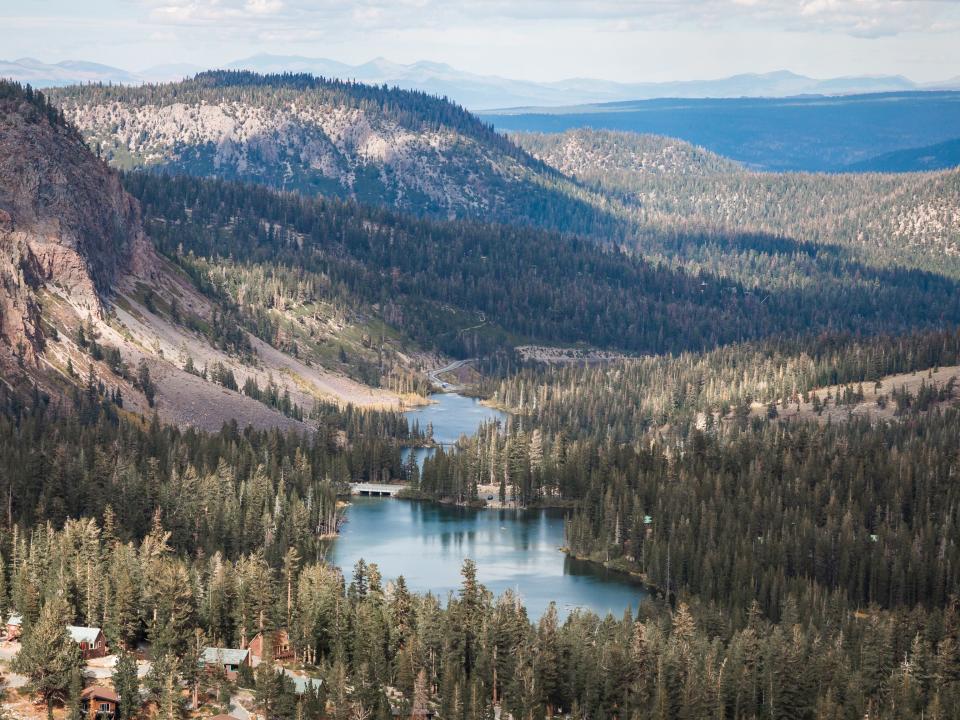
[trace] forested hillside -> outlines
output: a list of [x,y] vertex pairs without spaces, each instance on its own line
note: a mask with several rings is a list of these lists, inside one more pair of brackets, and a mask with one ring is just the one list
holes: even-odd
[[[960,278],[960,170],[931,173],[893,174],[760,173],[751,171],[703,149],[675,139],[621,132],[581,129],[558,134],[521,134],[513,137],[534,156],[603,192],[615,195],[622,203],[623,213],[635,221],[636,245],[644,254],[747,279],[751,276],[791,284],[817,278],[817,264],[833,268],[839,259],[876,267],[910,266]],[[682,237],[697,232],[712,236],[705,244],[685,242]]]
[[899,374],[916,373],[923,377],[929,369],[960,365],[960,334],[954,329],[936,332],[867,336],[827,334],[730,345],[704,353],[617,360],[592,365],[574,364],[559,366],[527,363],[490,387],[494,402],[545,432],[628,443],[647,434],[682,442],[693,431],[728,420],[747,421],[754,403],[781,412],[795,404],[810,405],[815,389],[835,386],[835,396],[824,402],[835,407],[851,406],[858,393],[884,398],[895,407],[897,387],[883,380]]
[[[601,247],[594,242],[522,226],[426,220],[330,200],[278,194],[255,186],[133,173],[126,177],[126,186],[143,204],[149,233],[162,251],[173,257],[200,281],[223,289],[248,314],[251,329],[268,341],[281,330],[263,303],[315,301],[362,304],[376,309],[380,317],[427,347],[462,356],[482,355],[523,341],[556,344],[582,343],[642,353],[703,349],[738,340],[781,334],[801,334],[829,328],[860,332],[901,331],[960,320],[960,296],[954,281],[929,273],[901,270],[877,270],[831,259],[816,269],[823,281],[814,275],[784,292],[769,291],[759,270],[740,282],[644,261],[629,253]],[[720,242],[756,244],[768,252],[757,260],[783,258],[795,274],[806,255],[795,261],[789,243],[762,237],[723,237]],[[692,233],[677,238],[691,246],[710,247],[716,237]],[[286,322],[288,337],[294,338],[304,330]],[[278,299],[263,297],[264,291],[280,293]],[[253,281],[268,276],[272,285]]]
[[[692,716],[759,717],[780,707],[777,717],[804,718],[868,714],[872,717],[954,717],[941,703],[957,689],[946,668],[957,657],[953,640],[938,639],[944,611],[952,613],[960,582],[953,569],[956,456],[958,334],[954,331],[901,337],[828,337],[726,348],[706,354],[618,361],[590,366],[530,367],[502,382],[496,398],[516,411],[505,434],[490,425],[452,452],[438,451],[413,478],[423,497],[470,502],[481,487],[498,486],[501,500],[575,508],[566,523],[568,553],[640,575],[663,594],[695,603],[698,622],[718,640],[729,625],[747,633],[760,616],[780,623],[755,637],[789,636],[796,666],[773,665],[756,643],[742,649],[744,656],[715,656],[705,646],[694,652],[709,667],[716,658],[718,695],[705,707],[690,698],[668,708],[657,705],[652,717],[684,717],[693,702]],[[780,418],[781,412],[826,384],[834,386],[822,402],[842,412],[866,393],[896,408],[893,420],[851,415],[840,422]],[[720,672],[744,673],[741,663],[773,673],[761,694],[725,696]],[[889,380],[890,374],[914,371],[921,379],[911,392]],[[953,377],[938,385],[927,370],[952,364]],[[750,409],[757,400],[768,408],[759,416]],[[856,674],[856,690],[840,690]],[[672,614],[675,623],[686,612],[681,605]],[[894,617],[916,622],[909,630]]]
[[261,427],[308,428],[302,421],[320,413],[325,402],[348,402],[369,406],[397,406],[402,395],[424,390],[414,358],[397,350],[406,339],[383,327],[375,336],[366,314],[321,309],[318,313],[338,322],[327,334],[337,338],[338,358],[324,364],[324,354],[302,353],[279,333],[260,339],[242,328],[237,309],[226,296],[199,290],[184,272],[159,255],[144,230],[139,203],[122,188],[119,175],[89,151],[79,134],[42,95],[14,84],[0,82],[0,275],[0,358],[6,386],[24,394],[41,393],[79,408],[103,402],[118,412],[157,413],[167,422],[217,429],[228,419]]
[[[236,685],[252,688],[257,704],[276,718],[322,718],[332,709],[379,717],[428,709],[445,717],[478,720],[494,713],[615,717],[626,711],[659,719],[694,717],[808,717],[949,718],[958,700],[960,655],[954,527],[957,410],[882,427],[863,422],[823,427],[749,423],[722,433],[694,433],[682,454],[660,444],[622,445],[601,438],[578,440],[520,430],[427,462],[421,487],[440,493],[456,492],[456,484],[492,471],[532,499],[553,497],[580,498],[567,530],[571,551],[603,561],[637,567],[662,595],[621,619],[577,611],[561,624],[553,607],[533,623],[513,592],[495,599],[477,582],[475,566],[465,564],[461,591],[447,601],[408,593],[403,579],[383,578],[378,567],[360,562],[349,575],[322,562],[322,532],[338,522],[333,498],[338,481],[397,471],[399,458],[390,441],[399,427],[364,414],[329,413],[315,438],[226,428],[217,435],[138,426],[98,410],[63,418],[41,404],[7,404],[0,432],[0,495],[9,498],[0,564],[0,609],[22,612],[26,636],[14,669],[43,679],[51,702],[76,699],[63,675],[44,674],[34,663],[43,656],[32,638],[54,634],[64,620],[103,627],[119,658],[114,680],[123,689],[143,687],[148,705],[182,713],[184,695],[197,694],[209,714],[224,708]],[[296,660],[324,684],[303,694],[268,662],[230,678],[195,671],[198,646],[232,647],[258,632],[286,628]],[[124,646],[142,640],[150,642],[152,665],[141,681]]]
[[492,477],[501,484],[501,494],[525,504],[565,502],[577,508],[568,521],[567,544],[572,553],[641,573],[645,580],[662,591],[712,602],[741,621],[754,600],[766,616],[780,620],[785,598],[792,595],[812,623],[822,622],[831,594],[848,607],[943,607],[960,588],[952,529],[956,522],[956,456],[950,449],[960,417],[960,409],[955,407],[932,413],[910,412],[897,422],[876,424],[864,419],[824,425],[746,418],[691,430],[684,443],[650,440],[634,444],[616,443],[598,424],[586,438],[570,440],[565,433],[515,429],[504,436],[488,430],[454,454],[441,452],[426,461],[417,487],[429,497],[461,499],[475,498],[477,485]]
[[960,166],[960,139],[952,139],[941,143],[885,153],[873,158],[867,159],[853,165],[850,169],[859,172],[916,172],[955,168]]
[[256,182],[282,190],[352,199],[364,203],[393,207],[420,214],[507,219],[583,230],[595,225],[597,209],[582,200],[576,186],[535,159],[456,104],[423,93],[328,80],[307,75],[262,75],[241,71],[215,71],[178,83],[134,87],[87,85],[51,90],[51,96],[94,148],[115,167]]
[[[205,73],[181,83],[131,88],[92,85],[54,90],[52,96],[92,146],[115,166],[259,183],[273,188],[391,207],[414,214],[534,225],[629,247],[650,259],[726,276],[755,289],[792,288],[808,280],[835,287],[857,277],[862,266],[889,267],[902,265],[960,276],[956,209],[958,203],[957,172],[908,176],[753,173],[729,160],[681,141],[600,130],[574,130],[558,135],[523,135],[508,139],[454,104],[419,93],[318,79],[304,75],[263,75],[235,71]],[[771,252],[768,234],[784,240]]]

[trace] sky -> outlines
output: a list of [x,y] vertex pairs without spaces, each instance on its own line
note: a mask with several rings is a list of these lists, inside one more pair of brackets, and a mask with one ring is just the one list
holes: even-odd
[[429,59],[475,73],[541,81],[586,77],[628,82],[703,79],[784,69],[816,77],[870,74],[902,74],[920,83],[960,76],[960,0],[362,0],[356,3],[343,0],[0,0],[0,60],[30,56],[49,63],[67,59],[100,62],[136,72],[160,64],[185,63],[212,68],[259,53],[323,57],[357,65],[379,56],[404,64]]

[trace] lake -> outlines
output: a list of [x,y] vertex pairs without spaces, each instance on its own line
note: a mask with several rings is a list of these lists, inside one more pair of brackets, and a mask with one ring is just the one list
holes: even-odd
[[555,510],[499,510],[462,508],[432,503],[396,499],[355,497],[346,513],[347,522],[329,549],[328,560],[341,567],[349,580],[354,563],[360,558],[377,564],[385,581],[403,575],[411,591],[437,593],[444,601],[449,591],[456,591],[461,582],[460,569],[465,558],[476,560],[479,580],[497,595],[510,588],[521,596],[531,618],[537,620],[553,599],[562,618],[576,607],[585,607],[601,615],[611,612],[619,617],[628,606],[634,610],[646,595],[644,587],[626,575],[610,572],[593,564],[571,559],[558,550],[564,543],[563,513]]
[[[610,572],[599,566],[567,557],[559,548],[565,544],[563,512],[555,510],[502,510],[461,508],[431,503],[393,499],[355,497],[345,516],[347,520],[339,537],[332,542],[328,559],[343,569],[348,578],[357,559],[377,564],[386,581],[402,574],[412,591],[437,593],[443,599],[461,585],[460,569],[465,558],[476,560],[479,580],[497,595],[511,588],[525,601],[531,619],[537,620],[553,599],[562,618],[576,607],[587,608],[602,615],[611,612],[619,616],[628,607],[635,610],[646,595],[643,586],[626,575]],[[411,423],[417,421],[423,430],[432,422],[436,442],[451,445],[463,434],[473,435],[483,422],[495,419],[505,423],[507,414],[455,393],[432,395],[436,403],[405,413]],[[420,465],[433,448],[417,448],[413,450]]]
[[[453,445],[462,435],[473,436],[483,423],[495,420],[506,423],[508,415],[501,411],[484,405],[476,399],[463,396],[456,393],[441,393],[429,396],[435,402],[404,413],[411,427],[416,423],[424,432],[432,423],[434,441],[442,445]],[[411,452],[415,457],[417,465],[422,469],[424,459],[433,455],[436,448],[404,448],[400,457],[405,464]]]
[[435,402],[404,413],[412,427],[416,421],[424,432],[428,425],[432,423],[434,440],[440,444],[453,444],[463,435],[473,435],[484,422],[495,420],[506,422],[507,414],[499,410],[485,406],[477,400],[454,393],[443,393],[429,396]]

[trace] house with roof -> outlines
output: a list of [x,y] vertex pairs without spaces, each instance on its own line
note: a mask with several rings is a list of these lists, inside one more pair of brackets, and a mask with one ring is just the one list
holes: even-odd
[[107,653],[107,648],[104,636],[101,629],[96,627],[74,626],[71,625],[66,627],[72,639],[79,645],[82,657],[85,660],[104,657]]
[[23,617],[18,613],[11,613],[7,620],[5,627],[5,635],[7,640],[14,640],[19,639],[22,631],[22,627]]
[[92,686],[84,689],[81,694],[81,707],[85,716],[91,720],[113,720],[116,715],[119,701],[119,697],[113,689],[103,686]]
[[250,654],[247,649],[240,649],[205,647],[200,658],[200,664],[207,672],[215,672],[220,671],[224,672],[229,680],[235,681],[241,666],[251,666]]
[[257,665],[263,659],[266,643],[270,640],[272,647],[272,656],[274,660],[285,660],[294,658],[294,651],[287,630],[281,628],[280,630],[263,632],[258,633],[248,645],[253,665]]

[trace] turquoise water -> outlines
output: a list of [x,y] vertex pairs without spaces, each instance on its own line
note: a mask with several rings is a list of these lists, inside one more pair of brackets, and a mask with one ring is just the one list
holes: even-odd
[[[404,413],[412,427],[416,421],[424,433],[430,423],[433,427],[433,435],[435,442],[446,445],[453,444],[463,435],[472,436],[484,422],[496,420],[503,424],[507,419],[507,413],[482,405],[478,400],[453,393],[443,393],[430,396],[434,403]],[[401,458],[404,464],[411,453],[415,455],[417,464],[422,469],[424,459],[433,455],[436,448],[403,448]]]
[[337,539],[332,542],[328,559],[343,569],[348,580],[354,563],[360,558],[377,564],[385,580],[403,575],[411,590],[435,593],[445,600],[448,592],[458,589],[461,579],[459,572],[465,558],[476,560],[479,580],[497,595],[511,588],[522,598],[532,619],[538,618],[553,599],[562,618],[576,607],[587,608],[602,615],[611,612],[619,617],[628,606],[635,611],[646,592],[629,577],[571,559],[557,549],[564,544],[563,513],[556,511],[479,510],[397,499],[357,497],[346,512],[347,521]]
[[[480,510],[396,499],[355,497],[346,514],[347,522],[329,548],[328,559],[342,568],[348,578],[357,559],[377,564],[383,577],[388,580],[403,575],[411,590],[433,593],[445,600],[448,593],[456,591],[461,581],[460,570],[466,557],[477,562],[479,580],[497,595],[511,588],[526,604],[530,618],[537,619],[553,599],[562,618],[579,606],[603,615],[610,611],[619,617],[627,607],[635,610],[646,594],[643,587],[627,576],[567,557],[559,549],[564,543],[564,517],[561,511]],[[411,425],[415,419],[424,430],[431,422],[437,443],[454,443],[463,435],[473,435],[483,422],[493,420],[506,421],[506,414],[454,393],[434,395],[435,403],[406,413]],[[420,465],[434,448],[407,449],[415,454]]]
[[463,435],[472,436],[485,421],[498,420],[503,424],[507,418],[506,413],[485,406],[475,399],[466,397],[455,393],[434,394],[430,398],[436,402],[404,413],[412,427],[414,422],[418,422],[421,430],[426,431],[427,426],[432,423],[434,440],[440,444],[453,444]]

